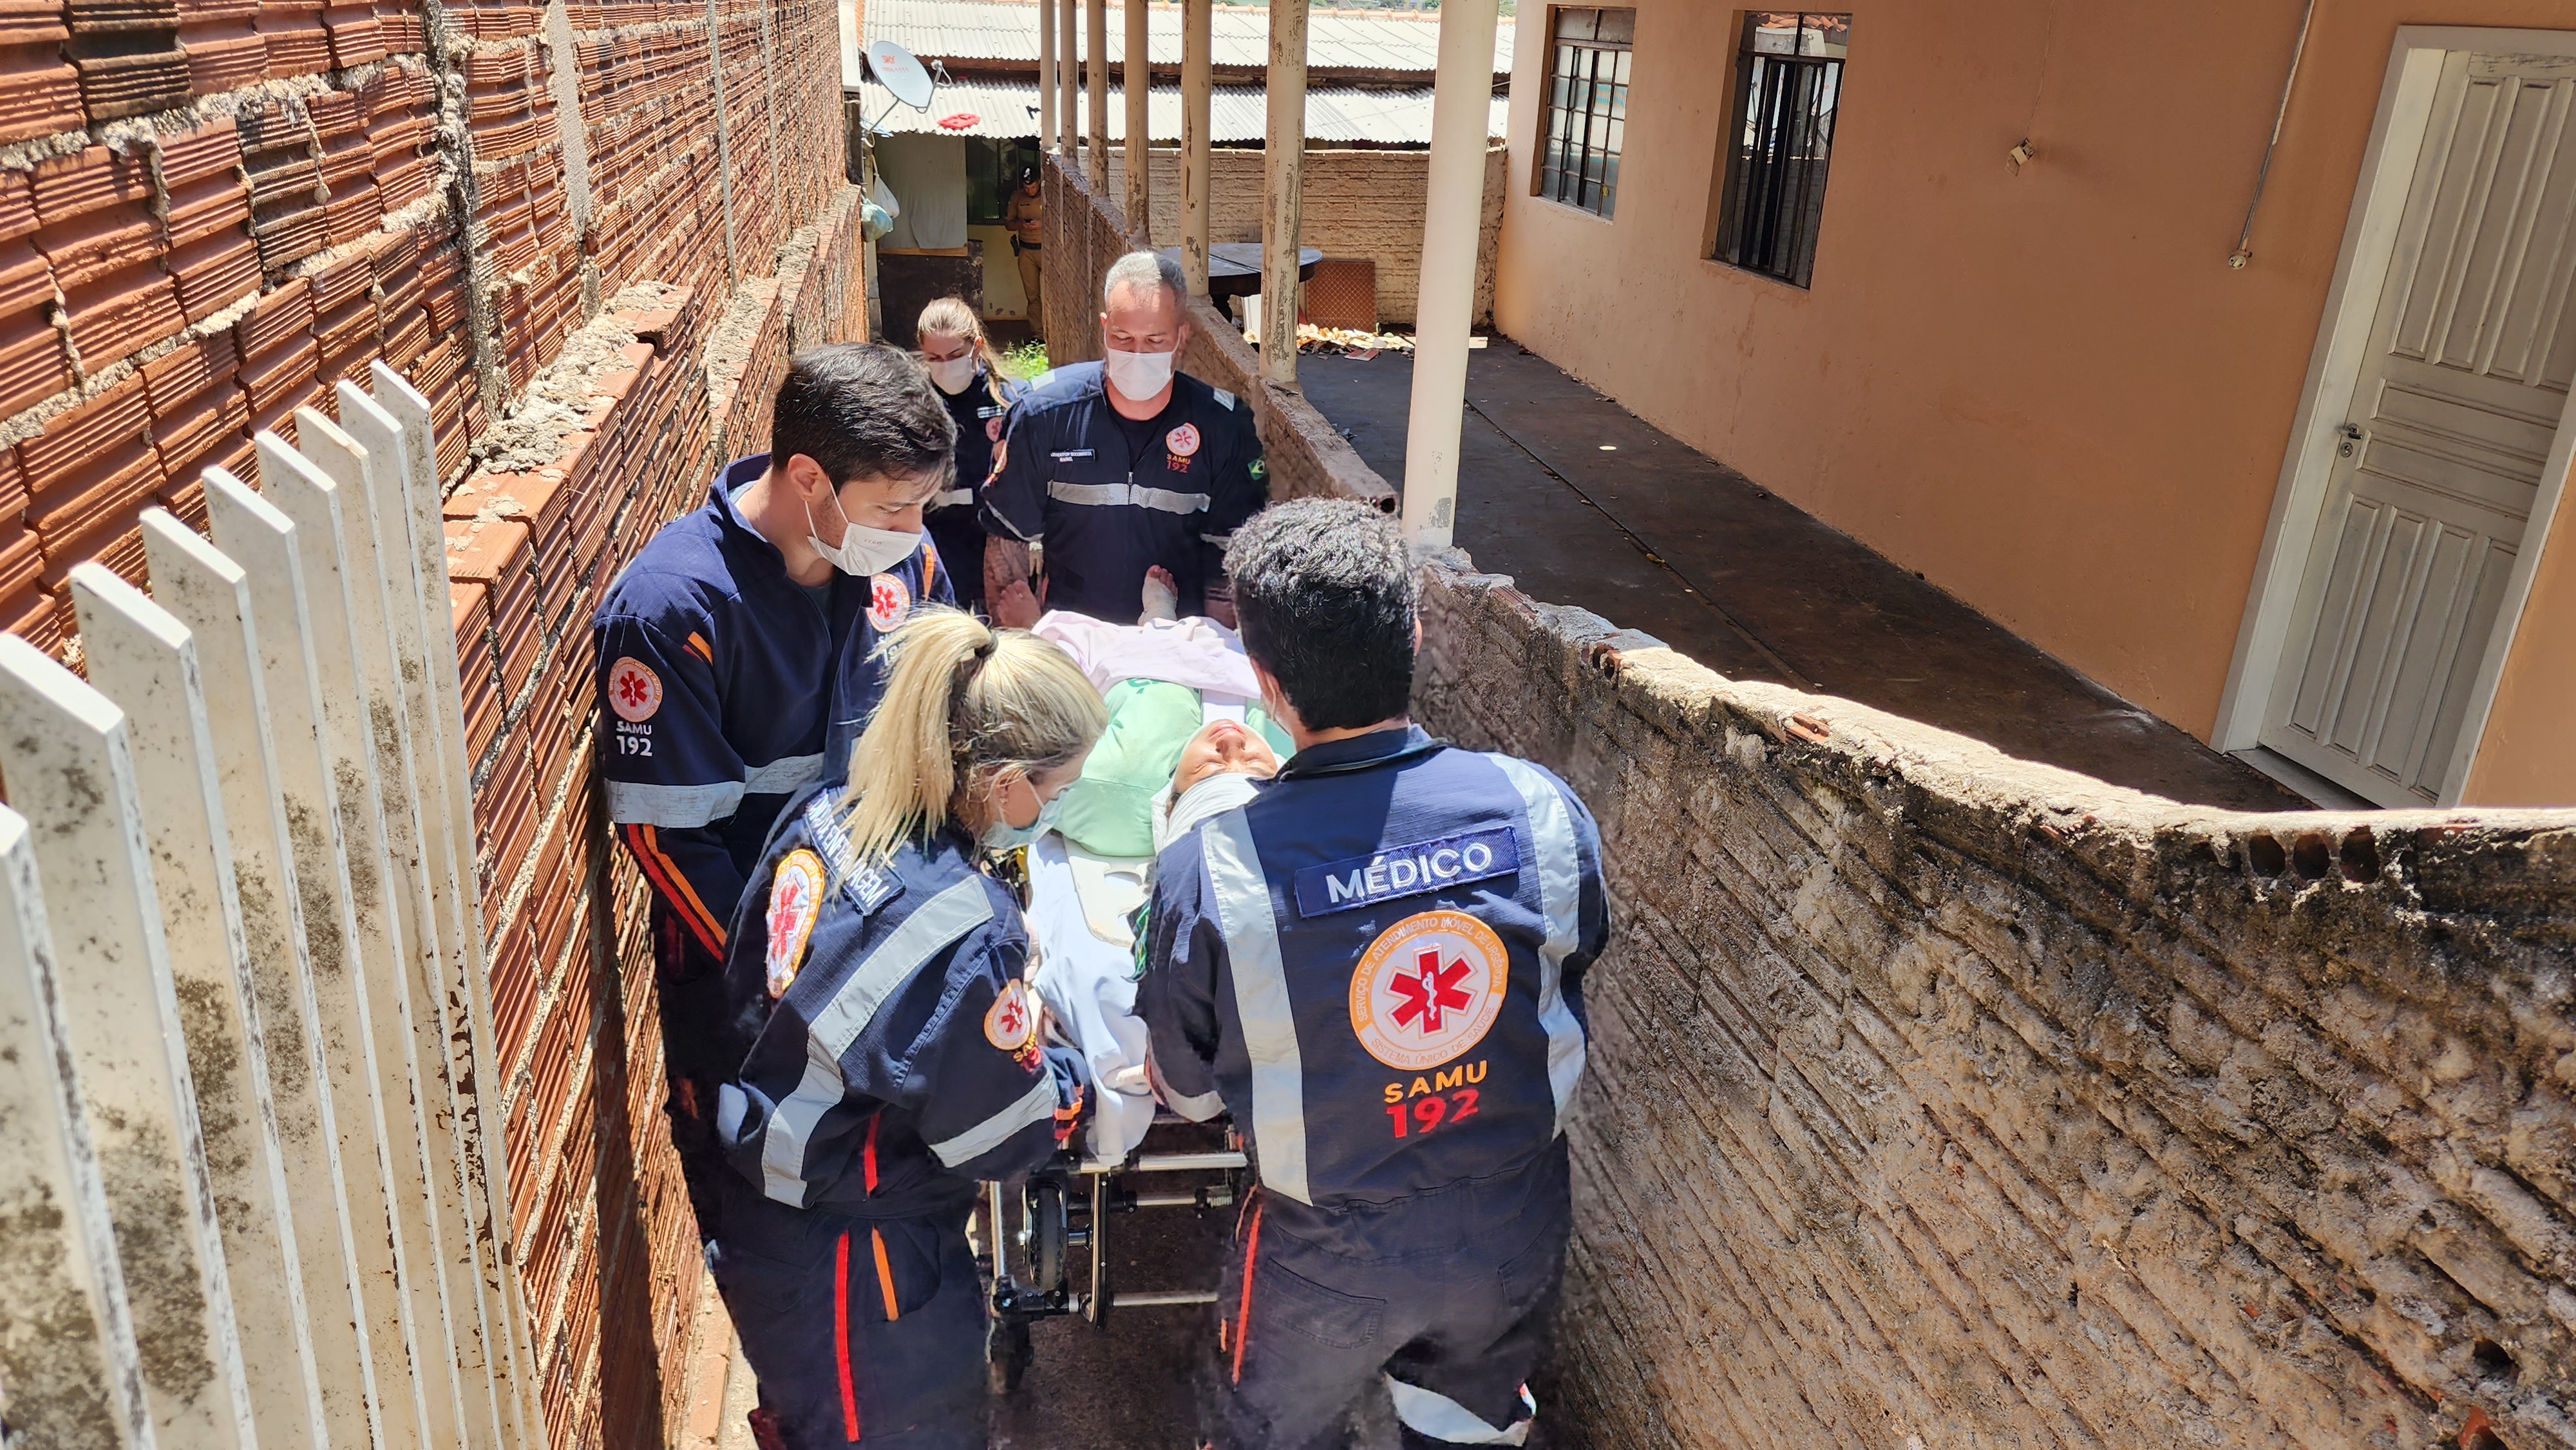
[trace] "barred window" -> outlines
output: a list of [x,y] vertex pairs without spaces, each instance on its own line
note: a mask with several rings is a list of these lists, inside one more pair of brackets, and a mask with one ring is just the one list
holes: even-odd
[[1635,10],[1561,6],[1553,12],[1553,46],[1550,62],[1547,127],[1535,188],[1538,195],[1607,216],[1613,215],[1627,102]]
[[1851,19],[1849,14],[1755,11],[1746,13],[1738,58],[1739,132],[1727,162],[1715,259],[1803,287],[1810,286]]

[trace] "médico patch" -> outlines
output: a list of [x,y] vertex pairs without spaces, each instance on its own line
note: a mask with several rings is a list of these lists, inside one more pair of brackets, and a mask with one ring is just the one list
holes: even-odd
[[1509,983],[1509,958],[1503,942],[1484,922],[1462,912],[1434,911],[1409,916],[1382,933],[1367,949],[1351,978],[1348,1002],[1353,1029],[1363,1047],[1381,1064],[1413,1072],[1447,1063],[1477,1046],[1498,1018]]
[[768,993],[773,1000],[781,999],[793,984],[820,913],[826,889],[825,867],[813,850],[800,848],[783,857],[774,871],[766,918],[768,936],[765,959],[765,976]]
[[1368,856],[1350,858],[1297,871],[1291,881],[1299,914],[1308,917],[1368,907],[1386,901],[1518,872],[1516,833],[1507,825],[1432,840],[1392,846]]
[[624,722],[639,723],[648,720],[657,712],[663,697],[663,687],[655,670],[631,657],[620,657],[609,670],[607,694],[611,708]]

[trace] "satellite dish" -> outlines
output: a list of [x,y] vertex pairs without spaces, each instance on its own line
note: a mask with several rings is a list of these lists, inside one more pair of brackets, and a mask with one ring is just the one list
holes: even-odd
[[881,38],[867,43],[864,53],[869,69],[897,100],[917,110],[928,111],[935,87],[931,75],[908,49],[889,39]]

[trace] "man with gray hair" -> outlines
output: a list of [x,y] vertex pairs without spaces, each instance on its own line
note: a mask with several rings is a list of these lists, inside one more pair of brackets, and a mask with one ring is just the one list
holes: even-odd
[[[1222,559],[1232,531],[1267,503],[1265,468],[1248,403],[1176,370],[1190,333],[1179,266],[1154,252],[1122,256],[1105,275],[1101,321],[1106,359],[1057,367],[1036,379],[1013,407],[981,498],[987,535],[986,598],[996,623],[1026,628],[1043,608],[1068,609],[1121,625],[1137,623],[1147,603],[1234,623]],[[1033,564],[1032,546],[1042,545],[1042,578]]]

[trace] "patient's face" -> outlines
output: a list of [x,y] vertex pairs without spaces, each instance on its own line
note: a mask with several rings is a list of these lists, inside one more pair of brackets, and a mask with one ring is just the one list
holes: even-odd
[[1197,784],[1217,774],[1230,772],[1269,778],[1278,771],[1278,759],[1265,739],[1240,722],[1216,721],[1204,727],[1186,743],[1175,772],[1172,795],[1175,800]]

